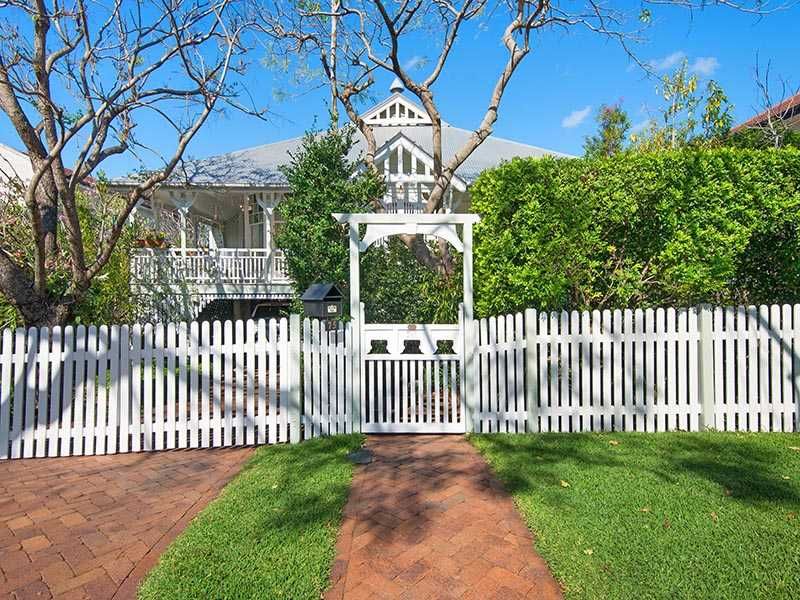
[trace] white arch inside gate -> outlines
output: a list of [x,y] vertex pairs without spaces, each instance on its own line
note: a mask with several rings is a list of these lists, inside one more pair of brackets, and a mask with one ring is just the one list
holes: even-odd
[[[354,327],[353,348],[354,355],[352,376],[353,390],[361,390],[361,333],[364,320],[360,296],[360,254],[376,241],[394,235],[413,234],[435,236],[445,239],[458,251],[463,254],[463,330],[461,337],[463,341],[462,356],[466,381],[465,387],[466,427],[468,431],[473,430],[474,401],[476,388],[475,379],[474,331],[473,318],[473,258],[472,227],[480,218],[475,214],[452,213],[448,214],[404,213],[333,213],[333,218],[339,223],[348,225],[349,233],[350,312]],[[353,422],[354,430],[360,430],[360,401],[352,402],[354,409]],[[358,228],[365,224],[366,230],[362,239]],[[459,238],[457,228],[462,225],[462,233]]]

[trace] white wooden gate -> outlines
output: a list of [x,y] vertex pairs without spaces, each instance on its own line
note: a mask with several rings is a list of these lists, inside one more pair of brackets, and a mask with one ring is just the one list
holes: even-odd
[[[342,214],[333,214],[335,221],[349,226],[350,282],[350,312],[353,330],[353,356],[351,379],[353,390],[359,390],[360,401],[353,403],[353,422],[359,424],[364,432],[399,433],[403,432],[448,433],[465,432],[473,419],[474,397],[477,389],[475,363],[475,333],[473,321],[473,280],[472,227],[480,218],[473,214],[394,214],[380,213]],[[455,251],[463,253],[463,300],[457,325],[387,325],[366,323],[363,305],[360,301],[360,255],[372,244],[391,235],[415,235],[437,237],[448,242]]]
[[364,324],[362,330],[363,370],[361,396],[361,430],[368,433],[462,433],[466,431],[464,397],[462,389],[464,379],[462,353],[463,347],[462,324]]

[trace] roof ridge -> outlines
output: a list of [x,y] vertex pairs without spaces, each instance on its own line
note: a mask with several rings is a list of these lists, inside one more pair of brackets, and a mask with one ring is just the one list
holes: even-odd
[[210,156],[195,160],[205,160],[221,156],[231,155],[255,150],[269,146],[279,144],[302,140],[305,135],[305,134],[270,142],[264,143],[227,152],[220,154]]
[[0,146],[22,156],[26,157],[28,156],[25,152],[21,151],[14,147],[9,145],[2,142],[0,142]]

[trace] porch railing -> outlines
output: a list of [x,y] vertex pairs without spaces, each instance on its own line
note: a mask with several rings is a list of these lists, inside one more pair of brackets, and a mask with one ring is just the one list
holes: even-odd
[[290,283],[285,256],[281,250],[236,248],[205,249],[199,248],[171,248],[169,249],[137,249],[132,256],[132,277],[137,283],[144,284],[245,284]]

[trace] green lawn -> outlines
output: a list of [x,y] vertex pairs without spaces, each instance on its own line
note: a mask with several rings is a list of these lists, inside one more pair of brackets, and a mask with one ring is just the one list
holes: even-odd
[[139,591],[139,598],[156,600],[181,599],[284,598],[318,600],[326,587],[342,510],[348,494],[353,468],[346,455],[361,446],[362,436],[351,435],[317,439],[297,445],[268,446],[259,449],[237,477],[226,486],[219,498],[208,506],[173,543],[144,581]]
[[605,434],[495,435],[471,436],[472,443],[481,451],[514,496],[521,513],[535,535],[537,547],[565,588],[568,598],[711,598],[800,598],[800,434],[673,433],[655,434]]

